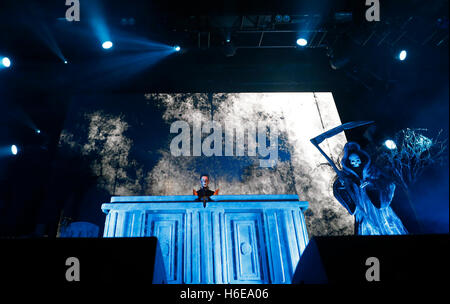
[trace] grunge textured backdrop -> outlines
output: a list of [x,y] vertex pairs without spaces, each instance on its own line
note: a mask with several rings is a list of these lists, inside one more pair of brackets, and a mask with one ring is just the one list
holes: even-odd
[[[309,140],[325,131],[342,124],[331,93],[190,93],[175,94],[167,94],[79,96],[74,98],[60,140],[60,158],[68,160],[68,155],[79,156],[90,170],[90,190],[83,198],[77,213],[79,218],[93,212],[101,215],[99,196],[94,193],[104,193],[103,200],[112,195],[184,195],[192,193],[192,188],[199,188],[199,175],[205,172],[209,173],[211,180],[210,188],[220,188],[220,194],[298,194],[300,199],[310,202],[305,216],[310,237],[317,235],[340,235],[353,233],[353,219],[339,203],[334,199],[331,188],[335,175],[330,166]],[[170,152],[170,142],[177,134],[170,134],[170,124],[178,120],[186,121],[192,128],[194,121],[206,122],[213,120],[225,125],[230,123],[238,129],[246,122],[262,122],[274,124],[278,129],[278,161],[273,168],[259,167],[260,156],[249,156],[245,150],[245,156],[192,156],[173,156]],[[334,160],[338,160],[347,138],[342,133],[323,142],[320,147]],[[211,134],[203,133],[202,140]],[[102,217],[90,220],[101,222]]]

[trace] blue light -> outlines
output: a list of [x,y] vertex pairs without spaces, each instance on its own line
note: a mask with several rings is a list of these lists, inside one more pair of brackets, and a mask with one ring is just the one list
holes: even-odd
[[181,50],[180,46],[176,45],[175,47],[174,45],[174,50],[178,52],[179,51]]
[[109,49],[113,47],[113,43],[110,41],[105,41],[104,43],[103,41],[102,47],[105,49]]
[[404,50],[403,50],[399,53],[398,58],[401,62],[402,61],[405,60],[407,56],[407,52]]
[[1,62],[3,66],[8,68],[9,66],[10,68],[11,63],[10,59],[7,57],[3,57]]
[[393,150],[397,148],[396,143],[392,140],[389,139],[385,141],[384,144],[388,149]]
[[230,39],[226,39],[226,42],[229,43],[230,43],[231,40]]
[[307,40],[303,38],[299,38],[297,41],[297,44],[300,46],[306,46],[308,42],[307,41]]
[[11,152],[13,155],[17,155],[18,151],[18,149],[16,145],[12,145],[11,148]]
[[36,131],[37,134],[40,134],[41,132],[38,128]]
[[65,59],[64,64],[68,64],[68,61],[66,60]]

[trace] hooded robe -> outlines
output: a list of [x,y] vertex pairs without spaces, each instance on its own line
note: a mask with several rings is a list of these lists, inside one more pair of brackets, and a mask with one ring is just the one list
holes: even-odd
[[[336,198],[347,210],[351,214],[355,216],[355,234],[360,235],[389,235],[408,234],[401,221],[390,206],[395,190],[395,184],[390,181],[380,173],[377,169],[372,166],[370,157],[357,143],[349,142],[344,146],[344,155],[341,161],[342,167],[343,178],[336,180],[333,185],[333,193]],[[348,157],[354,153],[362,159],[359,168],[353,168]]]

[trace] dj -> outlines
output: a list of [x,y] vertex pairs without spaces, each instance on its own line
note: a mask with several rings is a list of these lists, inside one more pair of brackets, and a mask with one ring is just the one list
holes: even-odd
[[201,187],[197,192],[194,188],[193,193],[193,194],[197,196],[198,196],[197,201],[201,201],[203,202],[203,206],[205,209],[206,205],[206,201],[211,201],[210,196],[214,195],[218,195],[220,189],[216,189],[216,191],[213,191],[208,188],[209,182],[209,176],[206,174],[202,174],[200,177]]

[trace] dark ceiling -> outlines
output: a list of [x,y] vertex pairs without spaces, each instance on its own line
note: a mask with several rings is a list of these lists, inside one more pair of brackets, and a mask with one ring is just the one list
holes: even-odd
[[[380,22],[368,22],[364,20],[364,1],[300,1],[268,3],[256,1],[197,2],[187,1],[180,3],[165,1],[80,1],[81,9],[80,22],[67,22],[64,17],[67,7],[64,0],[42,1],[2,1],[0,13],[0,54],[7,54],[13,61],[12,69],[0,71],[0,89],[3,93],[2,104],[10,112],[24,111],[31,121],[57,136],[65,115],[66,103],[72,94],[92,93],[143,94],[148,92],[271,91],[333,91],[342,120],[368,119],[380,121],[378,126],[385,134],[407,126],[418,126],[447,129],[448,119],[448,1],[381,1]],[[130,39],[156,42],[168,45],[180,44],[183,51],[156,60],[148,53],[148,62],[126,61],[126,57],[143,51],[136,47],[130,48]],[[110,31],[115,47],[107,53],[99,47],[100,43],[91,26],[92,21],[101,20]],[[308,35],[309,45],[300,49],[294,44],[298,33]],[[403,48],[408,49],[408,59],[401,63],[393,57]],[[21,124],[16,115],[9,115],[5,124]],[[439,119],[427,120],[434,112]],[[276,15],[289,17],[280,21]],[[61,56],[70,62],[64,65]]]

